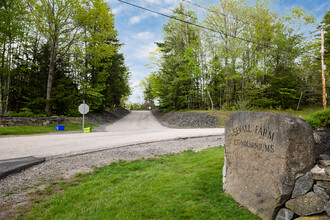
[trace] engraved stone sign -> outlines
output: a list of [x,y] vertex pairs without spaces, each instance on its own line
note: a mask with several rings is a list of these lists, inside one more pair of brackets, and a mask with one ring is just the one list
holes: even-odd
[[225,163],[225,190],[238,202],[263,219],[273,219],[283,204],[291,195],[297,175],[301,174],[312,168],[315,160],[313,131],[309,124],[302,119],[286,115],[263,112],[236,112],[226,122],[225,152],[226,156]]

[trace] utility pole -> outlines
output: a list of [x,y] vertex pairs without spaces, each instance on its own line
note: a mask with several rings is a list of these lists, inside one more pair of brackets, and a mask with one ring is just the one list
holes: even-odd
[[322,74],[322,78],[323,96],[323,108],[325,109],[327,108],[326,97],[327,99],[326,88],[325,71],[325,64],[324,47],[324,29],[327,29],[325,28],[330,27],[330,25],[325,25],[327,26],[323,26],[319,29],[312,32],[310,32],[310,34],[314,33],[318,31],[321,31],[321,56]]

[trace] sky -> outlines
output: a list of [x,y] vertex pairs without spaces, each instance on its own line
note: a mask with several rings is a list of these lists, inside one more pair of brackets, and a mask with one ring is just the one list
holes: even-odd
[[[118,32],[119,41],[124,44],[121,50],[125,57],[125,62],[131,73],[131,78],[130,82],[132,91],[132,95],[129,97],[129,101],[135,103],[143,104],[143,89],[138,85],[143,79],[151,74],[156,69],[148,68],[147,65],[150,64],[149,54],[157,49],[155,42],[162,42],[163,25],[167,23],[168,18],[128,5],[117,0],[109,0],[107,1],[115,17],[115,26]],[[330,9],[330,0],[273,0],[272,9],[279,14],[285,13],[296,7],[303,8],[309,13],[313,13],[319,24],[326,11]],[[167,9],[174,9],[182,0],[123,0],[125,1],[166,14],[171,15],[173,12]],[[218,3],[218,0],[189,0],[200,5],[207,6]],[[310,26],[302,29],[307,34],[312,30],[316,29],[316,27]],[[191,8],[199,11],[203,16],[203,9],[194,7],[194,6],[188,4]]]

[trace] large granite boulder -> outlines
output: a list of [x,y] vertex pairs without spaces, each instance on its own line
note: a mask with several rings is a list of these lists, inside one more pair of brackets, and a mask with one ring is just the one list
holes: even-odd
[[288,200],[294,188],[296,178],[304,174],[313,167],[315,160],[315,144],[312,129],[309,124],[302,119],[286,115],[272,113],[254,112],[236,112],[226,121],[226,138],[225,142],[226,164],[226,178],[225,185],[227,193],[231,194],[236,201],[246,207],[252,212],[264,219],[275,219],[277,213],[286,200]]

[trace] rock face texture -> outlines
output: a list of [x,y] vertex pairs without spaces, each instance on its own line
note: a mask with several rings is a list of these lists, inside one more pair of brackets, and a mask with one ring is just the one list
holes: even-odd
[[165,113],[160,111],[159,109],[156,109],[152,111],[152,112],[157,119],[163,126],[168,127],[180,127],[201,128],[215,128],[220,126],[216,117],[210,115],[206,113],[188,112],[169,112]]
[[86,119],[91,122],[101,125],[106,124],[113,123],[119,120],[124,117],[130,113],[130,111],[124,108],[120,107],[117,108],[110,111],[104,111],[95,113],[93,112],[89,113],[86,115]]
[[287,202],[286,203],[286,207],[293,211],[295,213],[302,216],[306,216],[310,215],[324,212],[326,209],[327,203],[321,198],[314,193],[310,192],[306,194],[297,198],[292,199]]
[[294,214],[291,210],[284,208],[282,208],[278,213],[275,220],[288,220],[293,218]]
[[65,122],[67,118],[63,116],[42,117],[8,117],[0,116],[0,127],[15,126],[20,126],[43,125],[56,124]]
[[325,201],[329,201],[330,199],[329,195],[328,194],[324,188],[317,185],[314,185],[313,188],[313,192]]
[[312,189],[314,182],[315,181],[311,178],[310,178],[308,174],[305,175],[301,177],[296,180],[294,189],[292,193],[292,198],[297,198],[295,197],[301,196],[305,194]]
[[[290,210],[295,214],[295,217],[300,216],[300,218],[287,218],[287,220],[293,219],[310,219],[317,220],[330,219],[330,182],[326,180],[330,178],[330,177],[325,171],[329,166],[329,164],[324,162],[322,159],[318,160],[314,167],[303,176],[297,178],[296,180],[294,189],[290,199],[285,204],[285,209]],[[280,214],[281,210],[278,214],[278,216],[284,216]]]
[[226,121],[226,141],[225,145],[226,161],[226,180],[225,184],[226,190],[237,202],[245,206],[252,212],[258,215],[263,219],[275,219],[280,208],[290,197],[295,185],[295,180],[298,175],[304,175],[314,166],[315,160],[315,146],[312,128],[306,122],[301,119],[282,114],[255,112],[236,112]]

